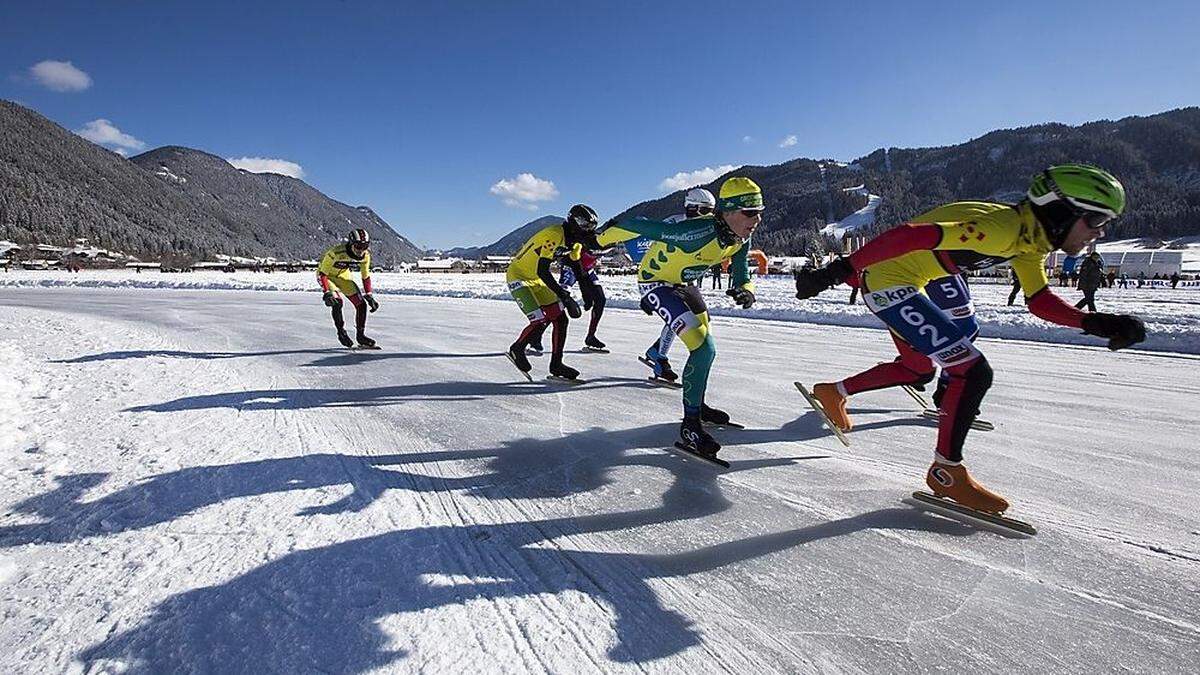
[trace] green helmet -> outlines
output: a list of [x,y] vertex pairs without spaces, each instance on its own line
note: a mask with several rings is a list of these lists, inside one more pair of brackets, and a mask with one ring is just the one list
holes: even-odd
[[1072,226],[1078,218],[1084,218],[1090,227],[1098,229],[1124,212],[1126,201],[1125,190],[1119,180],[1103,169],[1088,164],[1063,164],[1050,167],[1034,177],[1027,194],[1036,215],[1052,243],[1057,247],[1061,246]]

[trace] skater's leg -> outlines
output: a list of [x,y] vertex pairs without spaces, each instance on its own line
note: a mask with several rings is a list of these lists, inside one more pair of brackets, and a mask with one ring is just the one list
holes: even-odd
[[657,343],[657,349],[658,353],[661,358],[667,358],[675,338],[675,334],[668,322],[662,328],[659,339]]
[[551,324],[553,328],[552,335],[552,350],[550,364],[551,369],[561,366],[569,322],[569,318],[559,305],[554,305],[552,309],[547,312],[547,316],[551,317]]
[[914,386],[924,385],[932,380],[935,372],[935,366],[929,358],[913,349],[908,343],[892,332],[891,336],[900,355],[895,361],[883,363],[836,383],[842,396],[850,396],[858,393],[905,385]]
[[601,319],[606,303],[606,297],[602,287],[597,283],[593,283],[592,304],[589,327],[587,337],[594,339],[598,325]]
[[343,312],[343,302],[340,296],[334,295],[334,303],[331,308],[331,313],[333,322],[337,331],[340,333],[344,332],[345,326]]
[[945,463],[958,463],[962,461],[962,450],[971,423],[976,417],[983,398],[993,381],[993,372],[987,360],[981,353],[972,360],[945,369],[949,379],[940,407],[941,417],[939,425],[937,447],[937,459]]

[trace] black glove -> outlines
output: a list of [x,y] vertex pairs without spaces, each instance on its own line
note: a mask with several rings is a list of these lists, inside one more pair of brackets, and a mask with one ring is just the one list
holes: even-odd
[[648,301],[648,296],[643,296],[639,304],[639,308],[646,314],[652,316],[656,313],[653,308]]
[[561,301],[564,306],[569,317],[573,319],[578,319],[582,316],[582,312],[579,306],[572,296],[567,295],[567,296],[561,298]]
[[756,299],[753,292],[745,288],[732,288],[726,291],[726,295],[732,298],[735,303],[739,305],[744,309],[749,309],[754,303]]
[[372,294],[369,293],[364,295],[364,299],[369,307],[369,312],[374,313],[379,307],[379,303],[374,298]]
[[843,282],[853,272],[853,268],[848,261],[842,258],[838,258],[824,267],[818,268],[806,267],[794,272],[797,292],[796,297],[803,300],[814,297],[823,291]]
[[325,305],[329,307],[333,307],[338,304],[337,299],[333,292],[334,291],[326,290],[323,294],[322,299]]
[[1108,339],[1108,349],[1115,351],[1144,341],[1146,337],[1145,324],[1139,317],[1128,315],[1119,315],[1104,313],[1088,313],[1083,317],[1082,324],[1085,333]]

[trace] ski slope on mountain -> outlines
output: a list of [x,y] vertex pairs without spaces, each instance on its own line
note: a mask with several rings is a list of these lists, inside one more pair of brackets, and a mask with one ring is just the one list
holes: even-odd
[[368,326],[383,352],[336,350],[326,308],[310,292],[0,288],[0,672],[705,672],[1132,671],[1188,674],[1200,658],[1200,520],[1193,505],[1200,488],[1195,432],[1200,409],[1200,360],[1195,356],[983,339],[998,376],[982,412],[998,430],[969,436],[965,457],[974,474],[1014,502],[1013,514],[1039,526],[1037,538],[1016,541],[911,509],[899,500],[921,485],[936,432],[900,390],[860,395],[850,403],[857,425],[844,449],[804,406],[790,383],[835,379],[894,356],[884,330],[715,317],[718,353],[708,397],[748,429],[715,431],[733,468],[725,472],[667,451],[678,429],[679,392],[650,386],[636,358],[661,325],[637,311],[608,312],[599,332],[614,354],[577,354],[583,331],[574,323],[566,360],[590,380],[579,386],[524,381],[501,354],[525,319],[511,302],[388,295]]

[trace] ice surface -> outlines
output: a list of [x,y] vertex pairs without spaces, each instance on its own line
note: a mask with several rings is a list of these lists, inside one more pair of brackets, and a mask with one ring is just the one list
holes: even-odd
[[1194,506],[1200,475],[1194,440],[1200,405],[1200,360],[1193,356],[985,339],[980,344],[998,373],[982,409],[998,430],[969,436],[966,460],[976,476],[1014,501],[1013,513],[1040,528],[1033,540],[1010,540],[903,506],[899,499],[920,486],[936,432],[900,390],[860,395],[849,406],[857,424],[847,449],[825,432],[790,384],[835,379],[894,356],[884,330],[715,317],[718,353],[707,398],[749,428],[714,431],[733,467],[726,473],[668,452],[680,416],[680,392],[652,386],[636,356],[660,330],[657,321],[636,311],[607,312],[600,332],[613,354],[578,353],[583,332],[572,323],[566,360],[592,381],[572,389],[525,382],[501,354],[525,320],[513,303],[388,295],[368,326],[385,350],[367,353],[339,350],[319,296],[296,292],[0,288],[0,355],[19,350],[23,385],[4,389],[45,451],[31,455],[17,442],[0,453],[0,570],[11,570],[1,588],[0,671],[261,672],[367,671],[492,672],[736,671],[1193,672],[1200,657],[1200,525]]

